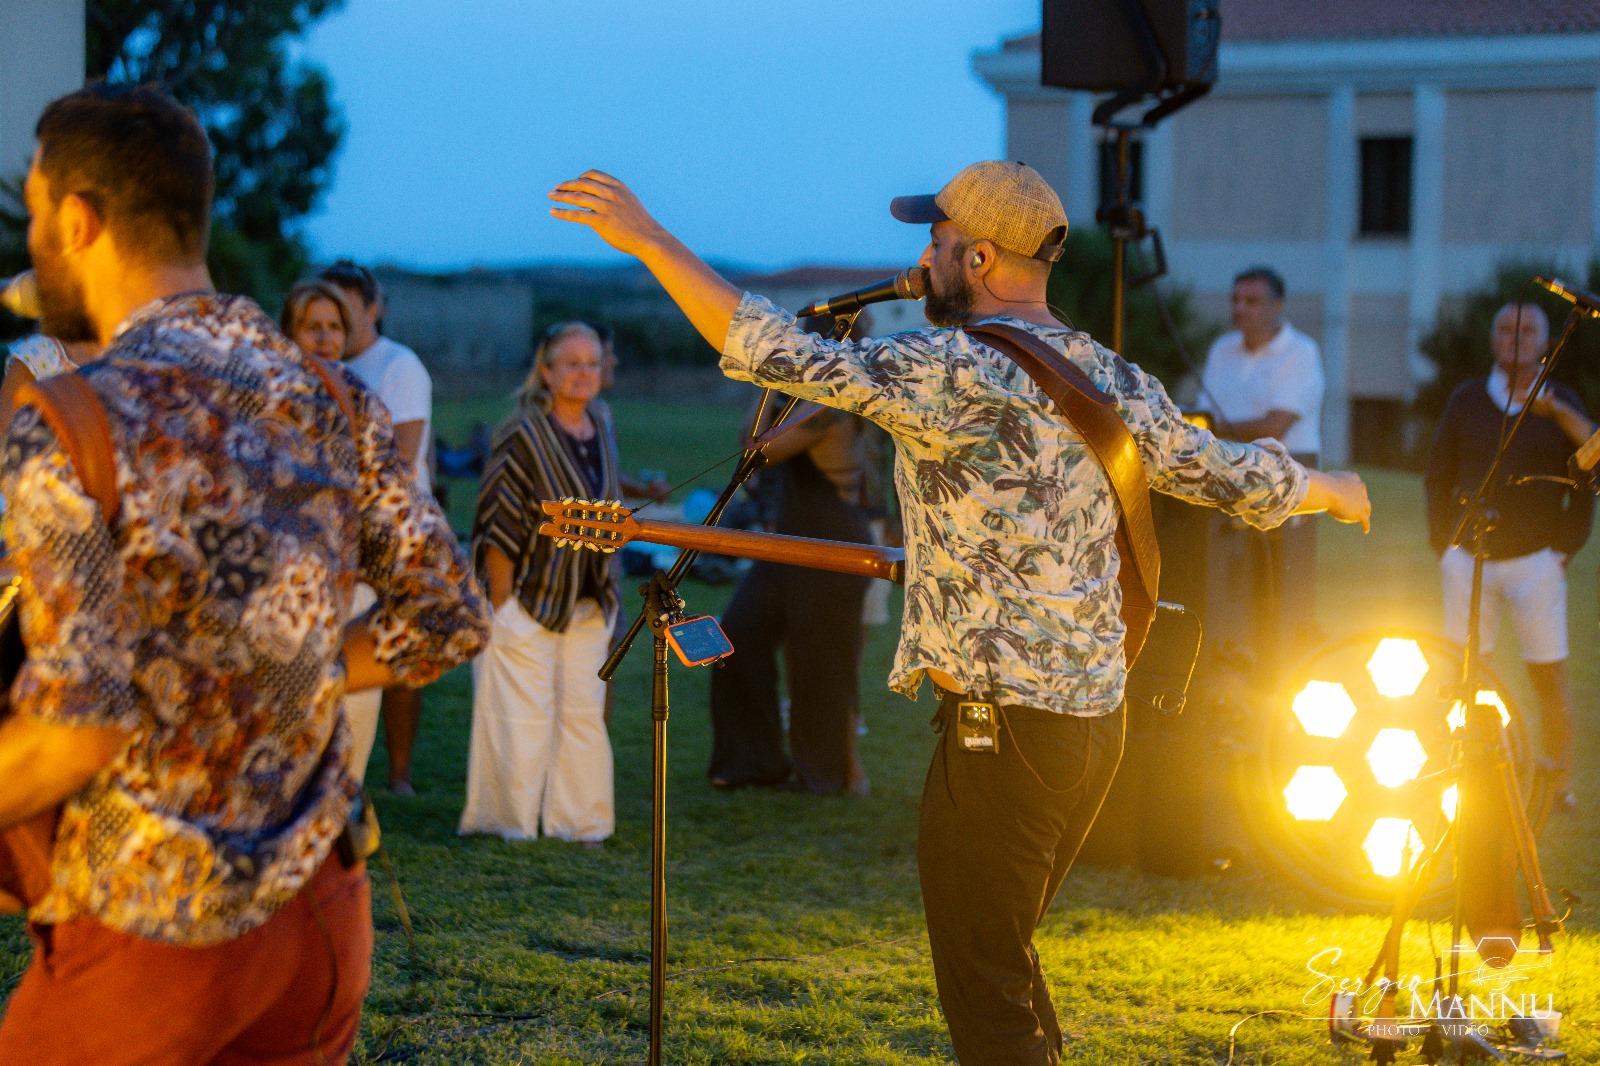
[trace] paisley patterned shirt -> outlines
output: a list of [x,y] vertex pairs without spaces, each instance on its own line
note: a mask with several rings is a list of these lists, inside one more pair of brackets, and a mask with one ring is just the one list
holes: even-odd
[[[1046,395],[1009,358],[959,331],[931,328],[875,340],[839,344],[807,334],[766,299],[746,294],[733,317],[720,365],[727,375],[863,415],[885,428],[896,441],[895,481],[904,519],[907,571],[902,637],[889,685],[914,699],[926,668],[950,674],[967,694],[1082,716],[1109,714],[1121,703],[1125,679],[1114,496],[1103,469]],[[1006,317],[998,320],[1031,331],[1060,351],[1111,397],[1137,443],[1153,490],[1219,507],[1263,529],[1282,523],[1306,496],[1307,475],[1276,442],[1228,443],[1184,421],[1158,381],[1080,332],[1039,326]]]
[[22,625],[30,656],[12,689],[12,706],[52,724],[116,727],[132,732],[127,747],[62,808],[49,889],[30,914],[45,924],[87,915],[114,929],[170,944],[205,945],[237,937],[264,922],[304,886],[340,832],[357,787],[346,765],[351,737],[339,711],[343,692],[342,632],[358,578],[375,588],[377,656],[408,684],[421,684],[474,655],[487,639],[487,607],[438,505],[417,493],[382,404],[346,373],[359,424],[353,428],[297,348],[247,298],[190,294],[158,302],[132,314],[105,356],[82,371],[106,407],[114,438],[121,511],[111,529],[84,490],[57,439],[32,408],[22,408],[6,436],[0,490],[10,502],[0,532],[23,579]]

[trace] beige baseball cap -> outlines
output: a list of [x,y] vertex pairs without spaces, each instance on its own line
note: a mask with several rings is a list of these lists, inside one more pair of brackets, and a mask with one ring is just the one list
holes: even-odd
[[976,238],[988,239],[1000,247],[1021,255],[1053,263],[1060,258],[1069,223],[1059,197],[1037,171],[1022,162],[983,161],[964,168],[936,194],[893,198],[889,208],[894,219],[913,224],[931,224],[948,219]]

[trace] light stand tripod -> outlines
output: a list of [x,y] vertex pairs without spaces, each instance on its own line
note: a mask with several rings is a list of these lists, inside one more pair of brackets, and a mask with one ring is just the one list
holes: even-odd
[[[610,682],[642,629],[648,623],[653,635],[652,708],[652,865],[649,1066],[660,1066],[662,1059],[664,998],[668,942],[666,899],[666,835],[667,725],[670,715],[667,627],[683,619],[685,604],[677,589],[699,555],[698,550],[683,550],[668,572],[657,571],[651,580],[639,589],[646,602],[624,637],[603,664],[598,677]],[[714,527],[741,486],[765,464],[764,442],[757,440],[742,452],[735,472],[702,524]],[[836,316],[829,339],[840,340],[849,334],[859,311]],[[782,425],[799,401],[790,396],[774,421],[774,426]],[[763,409],[773,396],[769,389],[762,397]]]
[[[1453,696],[1464,709],[1464,722],[1452,747],[1450,772],[1458,787],[1457,811],[1434,848],[1411,865],[1409,882],[1399,892],[1388,933],[1364,984],[1371,987],[1382,969],[1385,983],[1377,1018],[1388,1023],[1389,1031],[1370,1037],[1373,1061],[1389,1064],[1404,1045],[1401,1032],[1422,1036],[1425,1062],[1439,1062],[1447,1038],[1462,1048],[1462,1058],[1472,1052],[1503,1060],[1495,1046],[1459,1016],[1462,932],[1466,928],[1480,956],[1492,966],[1506,966],[1515,955],[1523,921],[1515,883],[1516,870],[1522,871],[1541,952],[1548,954],[1564,921],[1551,904],[1539,861],[1534,829],[1530,823],[1497,709],[1478,700],[1481,670],[1480,622],[1487,538],[1496,518],[1492,503],[1502,484],[1500,472],[1507,454],[1581,318],[1600,317],[1600,309],[1555,288],[1575,304],[1546,360],[1451,538],[1451,544],[1471,544],[1474,557],[1462,678]],[[1454,894],[1448,994],[1441,1002],[1442,1015],[1404,1027],[1395,1023],[1401,934],[1424,893],[1434,865],[1452,841]],[[1515,1048],[1520,1055],[1550,1060],[1564,1059],[1564,1053],[1543,1047],[1535,1036],[1535,1045]],[[1335,995],[1333,1014],[1339,1013],[1339,997]]]

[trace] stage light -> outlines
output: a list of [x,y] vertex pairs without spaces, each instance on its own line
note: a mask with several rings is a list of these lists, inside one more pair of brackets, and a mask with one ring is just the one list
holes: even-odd
[[1452,783],[1444,792],[1441,797],[1441,807],[1448,821],[1453,822],[1458,808],[1459,798],[1459,786]]
[[1366,754],[1367,761],[1379,783],[1389,788],[1396,788],[1416,778],[1428,760],[1428,754],[1414,731],[1406,729],[1386,728],[1380,730]]
[[1313,680],[1307,683],[1293,701],[1293,712],[1309,736],[1331,739],[1336,739],[1343,735],[1358,710],[1342,683]]
[[1291,814],[1298,820],[1326,822],[1333,818],[1349,793],[1334,768],[1329,766],[1301,766],[1284,790],[1285,802]]
[[1367,670],[1375,687],[1381,695],[1391,698],[1404,698],[1412,696],[1429,670],[1428,663],[1415,639],[1391,637],[1382,639],[1367,664]]
[[[1460,675],[1462,651],[1458,645],[1432,635],[1371,631],[1328,643],[1286,673],[1277,699],[1264,695],[1258,717],[1251,722],[1242,783],[1246,800],[1241,806],[1260,855],[1286,875],[1334,903],[1358,909],[1390,905],[1407,845],[1415,856],[1439,844],[1434,835],[1453,820],[1457,795],[1447,773],[1462,717],[1453,693],[1437,682]],[[1486,665],[1478,685],[1480,699],[1502,712],[1519,781],[1531,795],[1533,750],[1517,708],[1500,695],[1508,690]],[[1435,906],[1446,896],[1453,857],[1444,854],[1425,891],[1424,906]]]
[[[1510,726],[1511,716],[1506,705],[1497,692],[1492,690],[1478,690],[1476,697],[1478,703],[1497,707],[1503,726]],[[1452,705],[1446,720],[1452,732],[1465,726],[1465,708],[1459,700]]]
[[1374,873],[1381,877],[1390,878],[1397,876],[1422,854],[1424,844],[1412,823],[1408,819],[1387,817],[1377,819],[1363,842],[1362,847]]

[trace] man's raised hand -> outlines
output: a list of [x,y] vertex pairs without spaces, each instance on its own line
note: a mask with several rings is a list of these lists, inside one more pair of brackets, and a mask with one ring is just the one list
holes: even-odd
[[579,177],[559,184],[549,194],[549,198],[562,206],[550,208],[550,214],[556,218],[589,226],[609,245],[627,254],[642,258],[649,249],[670,239],[670,235],[644,208],[636,195],[619,179],[598,170],[589,170]]
[[613,248],[640,259],[712,347],[721,353],[742,294],[669,233],[646,211],[635,194],[622,181],[595,169],[560,184],[548,194],[559,206],[550,209],[552,217],[589,226]]

